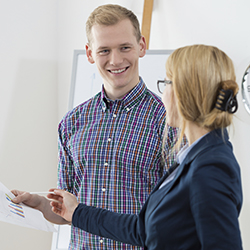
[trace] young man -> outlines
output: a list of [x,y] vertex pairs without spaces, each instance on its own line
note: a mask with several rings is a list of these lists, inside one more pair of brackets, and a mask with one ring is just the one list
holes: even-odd
[[[102,91],[95,96],[67,113],[59,125],[59,151],[58,188],[67,190],[77,196],[79,202],[120,213],[137,214],[140,210],[152,189],[164,172],[164,165],[162,161],[162,141],[164,133],[165,117],[165,110],[160,98],[147,89],[143,79],[139,77],[138,67],[139,59],[145,55],[146,51],[145,39],[141,34],[137,17],[130,11],[120,6],[108,4],[97,8],[92,12],[86,24],[86,30],[88,41],[85,49],[89,63],[95,63],[103,80]],[[92,235],[72,226],[70,249],[141,249],[135,247]],[[60,224],[68,223],[52,213],[48,200],[41,197],[18,191],[12,191],[18,196],[15,201],[25,203],[42,211],[47,219],[54,223]],[[168,141],[171,143],[171,136]]]

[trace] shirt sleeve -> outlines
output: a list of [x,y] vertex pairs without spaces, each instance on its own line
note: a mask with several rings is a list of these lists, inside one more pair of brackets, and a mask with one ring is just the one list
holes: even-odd
[[58,129],[58,181],[57,185],[59,189],[63,189],[68,191],[72,193],[74,193],[73,187],[74,173],[74,167],[72,158],[69,150],[67,144],[68,146],[68,136],[66,132],[66,127],[63,119],[59,124]]
[[75,211],[73,215],[72,222],[73,225],[85,231],[102,237],[137,246],[142,246],[142,239],[140,235],[140,229],[139,216],[132,214],[121,214],[112,212],[104,209],[88,206],[84,204],[79,204]]
[[191,210],[195,221],[197,234],[200,241],[202,250],[220,249],[221,250],[237,250],[242,249],[241,239],[238,218],[241,206],[241,186],[240,179],[236,171],[224,163],[219,163],[221,164],[213,165],[199,166],[194,173],[190,185],[190,200]]

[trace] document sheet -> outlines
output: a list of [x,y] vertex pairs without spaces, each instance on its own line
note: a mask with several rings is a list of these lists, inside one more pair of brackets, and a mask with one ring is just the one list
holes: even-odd
[[15,197],[0,181],[0,221],[2,221],[13,224],[25,227],[27,227],[50,232],[55,232],[56,230],[54,226],[44,218],[43,214],[39,211],[35,209],[29,207],[21,203],[22,204],[16,204],[11,200]]

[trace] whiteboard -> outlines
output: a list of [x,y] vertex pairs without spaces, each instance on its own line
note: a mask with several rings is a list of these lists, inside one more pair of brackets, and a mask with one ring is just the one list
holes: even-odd
[[[73,63],[71,83],[70,91],[69,104],[69,110],[70,110],[93,96],[97,93],[101,91],[102,85],[102,80],[98,72],[96,65],[88,62],[85,50],[75,50],[73,57]],[[160,96],[160,94],[157,89],[157,80],[163,80],[166,75],[165,65],[168,57],[172,52],[172,50],[147,50],[145,56],[139,59],[139,69],[140,75],[146,84],[149,89]],[[67,250],[68,248],[70,237],[70,226],[66,225],[57,226],[57,232],[53,233],[52,245],[51,250]]]

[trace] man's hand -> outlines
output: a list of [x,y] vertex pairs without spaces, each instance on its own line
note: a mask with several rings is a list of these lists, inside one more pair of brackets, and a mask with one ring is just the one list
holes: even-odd
[[47,197],[53,200],[49,203],[52,207],[52,211],[63,218],[67,221],[71,223],[72,221],[72,217],[75,210],[79,203],[78,202],[76,197],[72,194],[66,191],[52,188],[54,189],[50,189],[49,191],[56,193],[54,194],[48,194]]
[[15,203],[23,203],[28,206],[37,209],[39,209],[39,207],[41,204],[42,200],[40,199],[44,198],[38,195],[32,194],[31,194],[28,192],[21,191],[17,190],[11,190],[11,191],[16,197],[11,200]]

